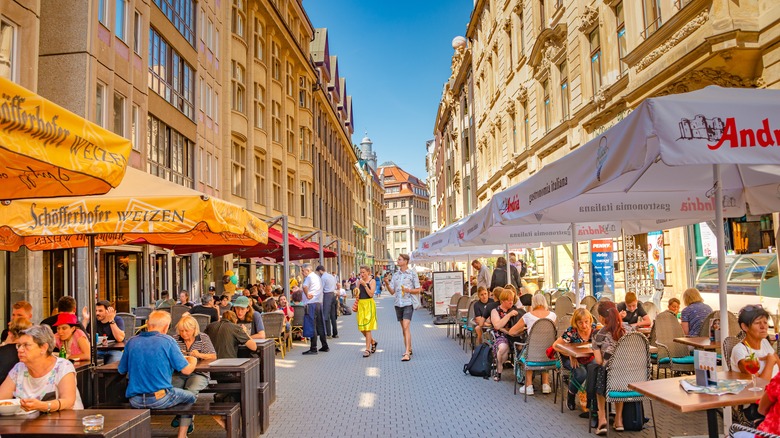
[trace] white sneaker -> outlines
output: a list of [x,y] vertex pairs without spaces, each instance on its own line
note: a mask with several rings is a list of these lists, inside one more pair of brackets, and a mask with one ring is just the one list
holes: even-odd
[[534,389],[532,385],[530,386],[525,386],[521,387],[520,392],[521,394],[532,395],[534,394]]
[[551,386],[548,384],[543,384],[542,387],[542,393],[544,394],[548,394],[552,392]]

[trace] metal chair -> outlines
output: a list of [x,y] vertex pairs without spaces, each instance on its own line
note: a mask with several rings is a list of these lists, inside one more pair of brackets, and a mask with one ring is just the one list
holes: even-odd
[[451,298],[449,303],[446,323],[447,329],[447,337],[450,337],[451,330],[454,332],[454,326],[456,322],[456,318],[457,312],[458,302],[462,294],[456,292]]
[[601,301],[599,301],[595,303],[589,310],[592,315],[594,319],[594,321],[598,321],[598,309]]
[[[543,318],[536,321],[533,325],[529,333],[528,338],[526,343],[515,342],[515,349],[521,348],[520,353],[515,356],[515,368],[516,376],[514,384],[514,394],[516,394],[519,378],[524,377],[526,371],[553,371],[560,368],[560,360],[557,352],[552,360],[547,356],[546,351],[557,340],[557,333],[554,321]],[[525,392],[524,401],[527,402],[527,394]],[[533,382],[525,382],[526,384]]]
[[292,305],[293,313],[293,318],[291,322],[291,337],[297,334],[303,339],[303,325],[305,310],[305,306],[301,305]]
[[693,372],[693,359],[687,346],[674,342],[674,338],[685,337],[681,324],[678,321],[675,315],[670,312],[661,312],[657,317],[654,325],[655,331],[655,344],[658,349],[658,354],[656,374],[656,378],[660,378],[660,371],[663,367],[666,376],[668,370],[673,373]]
[[466,347],[466,343],[465,334],[468,333],[469,337],[470,344],[473,352],[475,347],[474,342],[475,335],[474,330],[475,324],[474,320],[475,314],[474,308],[478,300],[473,300],[469,302],[467,315],[465,321],[461,324],[461,328],[464,334],[463,341],[463,350],[465,351]]
[[200,332],[205,332],[206,327],[210,324],[212,318],[208,315],[202,314],[191,314],[191,315],[198,323],[199,328]]
[[574,305],[572,299],[567,295],[557,298],[555,305],[555,309],[554,311],[557,316],[565,316],[573,313],[574,309]]
[[[630,333],[623,336],[617,343],[614,351],[606,365],[606,411],[610,412],[610,404],[616,402],[638,402],[649,401],[655,437],[657,438],[657,424],[655,420],[652,400],[643,395],[628,388],[628,384],[650,380],[651,376],[649,345],[647,338],[639,333]],[[607,427],[607,437],[611,428]]]
[[179,304],[171,306],[171,324],[168,333],[170,336],[174,336],[177,333],[175,328],[184,313],[188,313],[191,309],[187,306]]
[[154,309],[151,307],[137,307],[132,309],[135,316],[139,318],[147,318]]
[[463,332],[463,324],[467,321],[467,317],[470,299],[469,295],[464,295],[459,298],[457,302],[456,317],[456,322],[458,325],[458,329],[457,336],[462,339],[464,335]]
[[280,351],[283,359],[284,359],[286,351],[286,343],[284,339],[284,313],[271,312],[269,313],[262,313],[261,315],[265,329],[265,335],[267,339],[273,339]]
[[122,321],[124,326],[125,338],[124,340],[125,342],[135,335],[136,314],[120,312],[116,313],[116,317],[120,318]]
[[[560,392],[561,398],[560,405],[561,413],[563,413],[563,401],[565,397],[565,393],[568,389],[568,383],[571,377],[571,371],[562,366],[557,371],[554,376],[556,384],[556,391],[554,399],[554,403],[557,402],[558,392]],[[558,316],[556,324],[557,337],[560,337],[571,325],[571,318],[567,316]]]

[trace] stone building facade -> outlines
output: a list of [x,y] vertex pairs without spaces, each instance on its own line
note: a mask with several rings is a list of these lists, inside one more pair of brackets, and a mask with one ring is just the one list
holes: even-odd
[[[780,3],[770,0],[727,1],[723,0],[668,0],[648,1],[604,0],[476,0],[466,32],[467,46],[457,48],[453,60],[453,76],[472,74],[475,147],[477,207],[484,205],[494,194],[526,178],[614,125],[646,97],[691,91],[710,85],[730,87],[780,87],[780,51],[777,44],[780,33]],[[666,246],[666,290],[681,291],[691,283],[695,268],[690,228],[664,230]],[[445,124],[462,107],[462,95],[451,77],[442,97],[435,128],[436,138],[453,138],[457,130]],[[546,249],[539,267],[545,266],[548,283],[571,275],[571,258],[561,249]],[[464,148],[462,139],[451,146],[442,140],[440,153],[447,157],[451,148]],[[580,246],[581,260],[589,260],[585,243]],[[442,204],[436,208],[447,210],[446,186]],[[622,255],[622,239],[617,240],[618,253]],[[622,282],[621,268],[615,277]],[[444,158],[435,163],[446,167]],[[635,236],[641,245],[643,236]],[[468,59],[470,66],[461,66]]]
[[425,182],[410,174],[392,162],[385,162],[379,166],[378,173],[384,189],[384,199],[386,215],[386,234],[387,250],[391,268],[400,253],[410,254],[416,247],[418,241],[430,233],[430,211],[428,190]]

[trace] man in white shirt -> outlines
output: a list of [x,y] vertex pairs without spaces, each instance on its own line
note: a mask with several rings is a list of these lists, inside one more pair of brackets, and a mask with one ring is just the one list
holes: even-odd
[[417,274],[412,270],[408,266],[410,258],[408,254],[399,254],[396,264],[400,268],[393,275],[391,280],[385,279],[385,287],[394,297],[394,303],[397,319],[401,325],[406,349],[401,361],[409,361],[412,355],[412,351],[410,325],[414,308],[414,301],[412,294],[419,295],[422,291]]
[[301,266],[302,275],[306,278],[303,283],[303,303],[306,307],[305,308],[306,315],[311,315],[314,321],[315,333],[310,339],[311,343],[310,349],[302,353],[305,355],[315,355],[318,353],[317,346],[317,336],[319,336],[322,346],[318,351],[328,352],[329,350],[324,324],[322,302],[323,304],[323,287],[321,278],[312,269],[311,264],[307,263]]
[[477,273],[476,278],[477,283],[476,285],[478,291],[480,287],[483,287],[489,291],[489,289],[491,278],[488,268],[476,259],[472,262],[472,266]]

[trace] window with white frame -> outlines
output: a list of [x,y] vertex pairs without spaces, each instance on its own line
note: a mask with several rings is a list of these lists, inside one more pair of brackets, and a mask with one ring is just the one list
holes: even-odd
[[256,59],[264,63],[265,61],[264,55],[265,53],[265,28],[263,23],[260,19],[256,17],[255,20],[255,52],[254,54]]
[[617,30],[618,53],[620,69],[621,74],[625,74],[627,70],[627,64],[623,59],[627,53],[627,47],[626,36],[625,21],[623,3],[621,0],[615,7],[616,26]]
[[278,143],[281,143],[281,106],[279,102],[273,99],[272,104],[272,140]]
[[246,146],[239,142],[234,140],[232,143],[231,152],[232,174],[232,183],[231,191],[233,195],[244,197],[245,162]]
[[116,0],[115,5],[115,25],[114,32],[117,37],[123,41],[126,41],[126,30],[127,8],[127,0]]
[[106,128],[106,86],[99,82],[96,85],[95,117],[95,122],[102,127]]
[[273,40],[271,45],[272,51],[271,50],[272,61],[272,78],[277,81],[280,81],[281,68],[280,53],[280,46]]
[[16,27],[0,15],[0,76],[14,82],[16,78],[15,72],[16,68],[15,61],[17,57]]
[[236,61],[232,61],[232,85],[231,108],[236,111],[244,113],[245,86],[244,82],[245,76],[245,69],[241,64]]
[[293,68],[292,63],[288,62],[286,64],[286,91],[288,96],[294,97],[294,93],[295,89],[293,75]]
[[281,171],[280,162],[279,164],[275,162],[273,168],[272,174],[273,178],[272,185],[273,183],[273,208],[278,211],[282,211],[281,204],[281,189]]
[[291,216],[295,216],[295,177],[294,173],[288,173],[287,178],[287,214]]
[[265,154],[259,154],[255,153],[255,203],[265,205],[266,203],[266,190],[265,167],[266,163]]
[[265,117],[265,88],[261,85],[259,83],[255,83],[255,92],[254,101],[255,105],[254,118],[254,125],[256,128],[265,129],[264,123]]
[[134,104],[131,110],[131,132],[132,146],[134,150],[140,151],[141,147],[141,140],[140,117],[140,110],[139,106]]
[[558,66],[560,79],[561,107],[562,120],[568,120],[570,115],[570,94],[568,76],[568,66],[566,61],[564,61]]
[[243,39],[244,37],[245,23],[244,0],[233,0],[233,5],[231,14],[231,22],[232,32],[238,36]]
[[286,121],[286,133],[287,149],[288,153],[293,154],[295,153],[295,147],[294,124],[294,118],[291,116],[287,116]]
[[108,0],[98,0],[98,19],[100,23],[107,27],[108,27]]
[[139,11],[134,11],[133,32],[133,49],[135,53],[140,55],[142,51],[142,17]]

